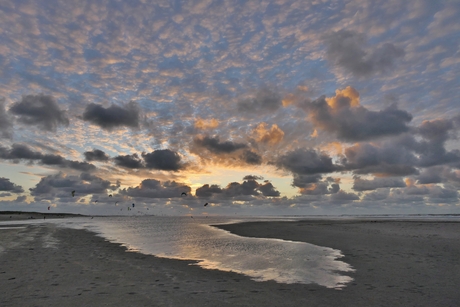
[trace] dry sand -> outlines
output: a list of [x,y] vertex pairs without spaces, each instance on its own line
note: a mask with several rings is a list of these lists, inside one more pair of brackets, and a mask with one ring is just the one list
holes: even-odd
[[186,261],[159,258],[127,251],[123,247],[106,241],[85,230],[61,229],[49,224],[29,225],[23,228],[0,228],[0,307],[13,306],[460,306],[460,223],[404,221],[301,221],[297,222],[258,222],[219,226],[240,235],[277,238],[308,242],[342,250],[345,256],[342,260],[352,265],[357,271],[349,274],[355,280],[342,290],[329,289],[313,284],[280,284],[273,282],[256,282],[242,275],[214,270],[205,270]]

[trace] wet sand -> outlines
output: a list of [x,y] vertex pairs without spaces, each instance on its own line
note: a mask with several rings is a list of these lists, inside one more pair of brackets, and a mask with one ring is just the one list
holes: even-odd
[[460,223],[404,221],[316,221],[291,222],[256,222],[218,226],[234,233],[245,236],[278,238],[306,242],[339,249],[346,255],[341,259],[352,265],[357,271],[348,274],[355,279],[341,290],[330,289],[312,284],[280,284],[273,282],[256,282],[241,274],[202,269],[189,261],[164,259],[127,251],[124,247],[109,242],[85,230],[63,229],[50,224],[21,225],[0,229],[0,306],[459,306],[460,296],[458,289],[460,282]]

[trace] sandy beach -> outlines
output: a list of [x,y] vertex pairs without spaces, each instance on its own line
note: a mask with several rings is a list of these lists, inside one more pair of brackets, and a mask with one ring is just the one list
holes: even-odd
[[218,226],[233,233],[244,236],[274,238],[300,241],[340,249],[345,256],[342,260],[352,265],[357,271],[347,274],[355,279],[341,290],[330,289],[313,284],[283,284],[272,282],[256,282],[241,274],[202,269],[191,262],[160,258],[127,251],[124,247],[108,242],[88,231],[58,228],[51,224],[19,225],[0,225],[0,306],[248,306],[460,306],[460,260],[460,223],[430,221],[312,220],[295,222],[256,222]]

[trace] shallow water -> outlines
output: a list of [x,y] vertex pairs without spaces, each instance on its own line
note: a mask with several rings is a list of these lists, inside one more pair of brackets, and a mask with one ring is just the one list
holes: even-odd
[[80,229],[87,229],[96,233],[112,242],[120,243],[132,251],[168,258],[193,260],[204,269],[216,269],[224,271],[231,271],[250,276],[253,280],[260,281],[273,280],[280,283],[315,283],[326,287],[340,289],[353,279],[343,273],[354,271],[351,266],[339,259],[342,255],[340,251],[332,248],[318,246],[307,243],[273,239],[251,238],[238,236],[212,226],[218,224],[239,222],[253,220],[265,220],[267,219],[211,217],[207,218],[139,216],[140,217],[115,217],[75,218],[56,221],[61,226]]

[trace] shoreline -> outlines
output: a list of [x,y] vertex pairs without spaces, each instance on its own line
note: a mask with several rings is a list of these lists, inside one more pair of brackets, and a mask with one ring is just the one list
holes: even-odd
[[0,222],[7,221],[27,220],[34,219],[47,219],[45,218],[51,219],[62,218],[81,217],[85,217],[86,215],[79,214],[65,213],[38,212],[28,211],[0,211]]
[[0,306],[34,305],[41,306],[99,306],[103,305],[158,306],[413,306],[456,306],[460,299],[457,287],[460,282],[460,265],[457,258],[460,253],[460,222],[419,221],[303,220],[292,222],[249,222],[215,226],[238,235],[299,241],[341,250],[344,257],[340,259],[350,264],[356,271],[349,274],[354,280],[341,290],[330,289],[313,284],[282,284],[271,281],[257,282],[241,274],[204,269],[188,261],[163,258],[126,251],[125,247],[115,243],[111,243],[89,231],[64,228],[45,223],[0,230]]

